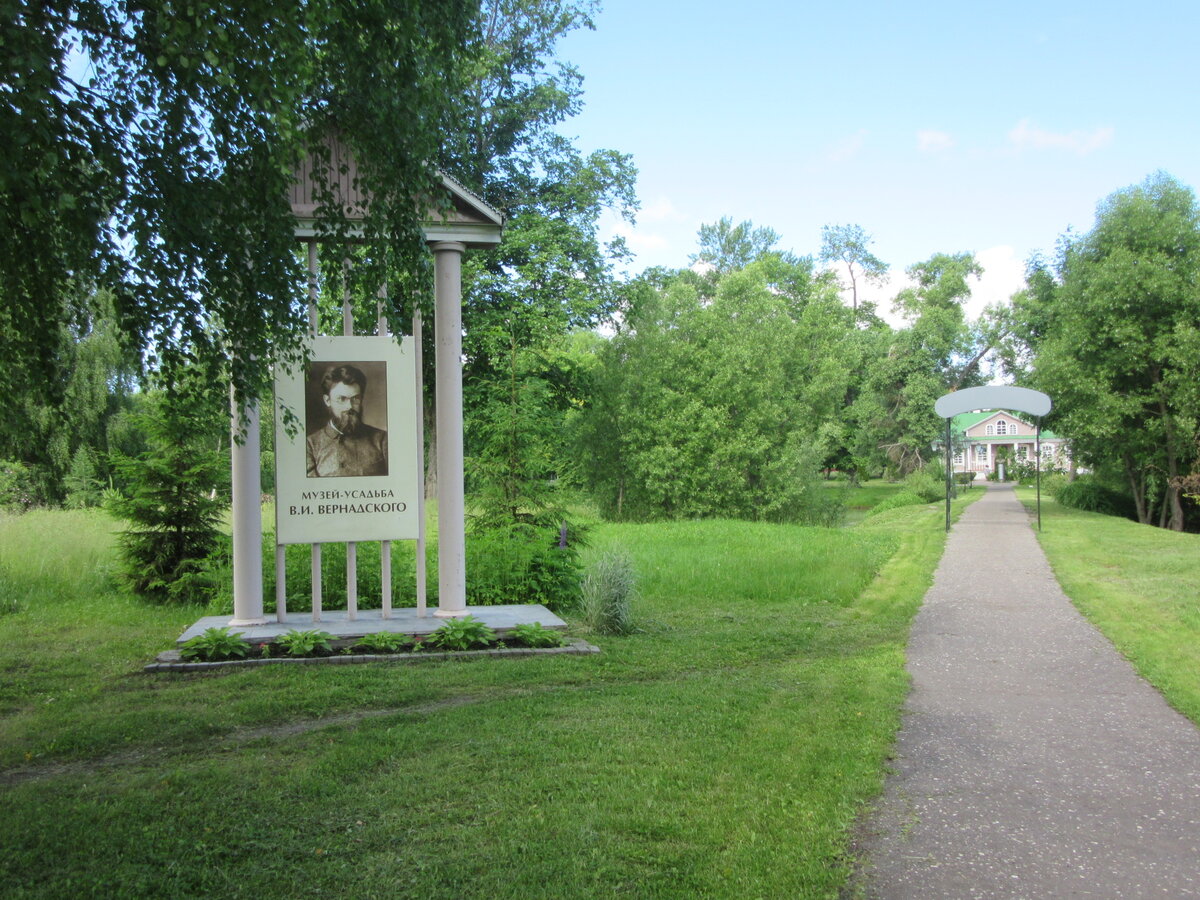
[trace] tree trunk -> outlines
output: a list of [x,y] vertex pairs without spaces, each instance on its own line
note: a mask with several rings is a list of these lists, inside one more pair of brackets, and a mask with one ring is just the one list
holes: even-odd
[[[1167,526],[1170,530],[1180,532],[1184,531],[1184,512],[1182,504],[1180,491],[1170,483],[1167,484],[1164,500],[1164,510],[1169,503],[1170,517]],[[1171,463],[1176,472],[1171,478],[1177,478],[1177,464],[1173,457]]]
[[1125,459],[1124,464],[1131,488],[1139,523],[1144,524],[1151,524],[1150,515],[1146,507],[1144,479],[1139,479],[1136,468],[1129,459]]
[[1175,431],[1172,427],[1171,418],[1164,401],[1160,397],[1159,404],[1160,414],[1162,418],[1165,438],[1165,450],[1167,461],[1167,483],[1163,500],[1164,512],[1169,505],[1170,511],[1168,526],[1171,530],[1180,532],[1184,531],[1184,513],[1180,493],[1177,487],[1179,475],[1178,455],[1176,451]]
[[424,411],[426,442],[426,448],[424,482],[424,493],[426,500],[433,499],[437,494],[437,442],[436,411],[432,404],[428,404]]

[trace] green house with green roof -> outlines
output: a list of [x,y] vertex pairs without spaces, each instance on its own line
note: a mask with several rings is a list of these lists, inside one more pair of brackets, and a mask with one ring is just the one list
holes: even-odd
[[[954,471],[990,474],[996,471],[999,459],[1006,455],[1015,462],[1032,461],[1037,450],[1037,425],[1005,410],[991,410],[966,413],[953,417],[951,426],[955,439]],[[1042,468],[1067,468],[1070,459],[1065,439],[1043,429],[1041,437]],[[1009,452],[1005,455],[1000,448],[1007,448]]]

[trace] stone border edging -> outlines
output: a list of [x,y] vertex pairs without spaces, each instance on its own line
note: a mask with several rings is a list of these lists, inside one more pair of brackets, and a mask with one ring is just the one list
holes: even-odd
[[377,662],[410,664],[426,660],[466,659],[487,656],[495,657],[549,655],[586,655],[599,653],[601,649],[582,640],[576,640],[565,646],[549,648],[494,648],[479,650],[384,654],[331,655],[326,657],[276,658],[254,658],[207,662],[186,662],[178,658],[178,651],[167,651],[159,656],[157,660],[142,667],[145,673],[207,671],[224,668],[246,667],[275,664],[323,664],[344,665]]

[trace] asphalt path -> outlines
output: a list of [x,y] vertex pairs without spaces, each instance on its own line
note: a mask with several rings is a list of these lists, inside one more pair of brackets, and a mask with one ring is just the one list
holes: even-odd
[[913,683],[884,797],[860,828],[858,893],[882,900],[954,898],[1200,898],[1200,730],[1166,703],[1073,607],[1059,586],[1034,535],[1028,514],[1008,486],[989,485],[986,495],[968,507],[953,528],[933,583],[915,620],[908,648],[908,667]]

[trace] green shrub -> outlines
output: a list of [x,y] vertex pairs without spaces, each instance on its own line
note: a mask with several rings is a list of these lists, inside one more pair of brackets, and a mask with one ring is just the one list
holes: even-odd
[[602,556],[590,567],[583,579],[581,587],[580,611],[587,626],[598,633],[621,635],[632,633],[635,629],[632,612],[632,602],[636,594],[636,576],[629,555],[623,551],[613,551]]
[[[928,501],[921,496],[908,490],[903,490],[886,498],[871,509],[868,513],[868,517],[887,510],[904,506],[919,505],[935,501]],[[944,499],[944,495],[937,499]]]
[[[289,609],[298,610],[311,608],[311,545],[289,545],[285,551],[285,579]],[[344,543],[322,544],[322,609],[341,610],[347,607],[346,574],[346,547]],[[232,614],[232,538],[228,535],[221,535],[205,566],[215,583],[215,594],[206,611],[211,615]],[[382,585],[379,541],[357,543],[357,589],[360,608],[380,608],[382,599]],[[415,566],[412,541],[397,541],[392,543],[392,603],[397,606],[415,606]],[[267,613],[275,612],[275,537],[273,531],[264,531],[262,548],[263,558],[264,608]],[[428,602],[436,604],[437,578],[431,577],[428,586]],[[429,571],[436,574],[436,560],[429,564]]]
[[973,471],[969,471],[965,472],[957,472],[953,473],[953,480],[955,484],[962,485],[969,485],[975,480],[977,473]]
[[467,587],[467,604],[480,606],[517,603],[542,604],[551,610],[576,604],[579,596],[581,571],[578,548],[582,543],[578,530],[569,530],[566,541],[561,540],[560,530],[521,522],[489,526],[476,526],[468,533],[466,547],[467,567],[470,577]]
[[251,646],[240,634],[232,632],[228,627],[210,627],[201,634],[186,641],[180,647],[181,657],[188,661],[219,661],[246,658]]
[[209,443],[202,400],[184,391],[169,399],[164,396],[139,418],[150,446],[136,458],[114,456],[113,466],[129,486],[128,495],[114,498],[107,508],[128,523],[119,540],[123,578],[137,595],[156,602],[208,602],[216,590],[209,558],[217,546],[224,502],[216,496],[228,477],[228,460]]
[[1032,485],[1035,481],[1037,477],[1037,467],[1034,459],[1019,459],[1009,463],[1006,468],[1008,477],[1022,485]]
[[1080,510],[1136,519],[1136,512],[1132,498],[1100,483],[1091,477],[1083,476],[1072,482],[1065,481],[1057,486],[1053,495],[1055,500],[1063,506]]
[[469,615],[458,618],[448,619],[442,626],[427,637],[418,645],[418,649],[427,650],[460,651],[487,648],[496,643],[497,638],[495,632],[483,622]]
[[535,648],[562,647],[568,643],[566,637],[559,632],[545,627],[539,622],[520,624],[511,629],[505,637],[505,643],[516,646]]
[[0,510],[8,512],[22,512],[38,504],[40,500],[36,473],[24,464],[14,460],[0,460]]
[[330,642],[335,639],[332,634],[318,630],[292,630],[275,639],[273,649],[280,651],[274,654],[295,657],[327,656],[333,653]]
[[1044,472],[1041,477],[1041,487],[1043,492],[1051,496],[1056,496],[1057,492],[1068,480],[1066,474],[1061,472],[1053,471],[1048,473]]
[[358,639],[354,645],[353,650],[366,653],[383,654],[399,653],[411,648],[414,640],[407,635],[393,632],[379,632],[366,635]]
[[851,484],[848,480],[841,489],[831,490],[823,488],[816,482],[810,483],[805,504],[799,508],[795,519],[796,523],[824,527],[839,527],[845,518],[848,492]]
[[946,489],[944,475],[937,477],[928,468],[910,473],[904,480],[904,492],[918,496],[921,502],[928,503],[945,499]]

